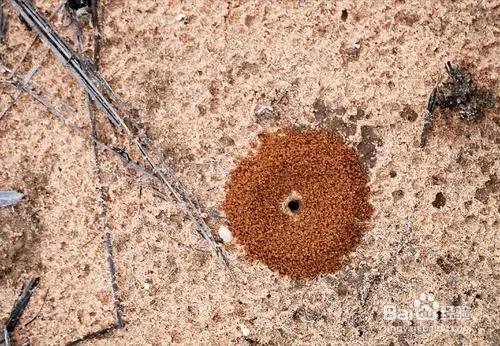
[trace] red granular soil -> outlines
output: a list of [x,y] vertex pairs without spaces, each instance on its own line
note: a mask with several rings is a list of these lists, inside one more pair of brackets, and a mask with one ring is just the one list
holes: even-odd
[[373,210],[368,201],[369,193],[367,176],[355,151],[345,144],[333,133],[287,130],[282,132],[262,135],[258,152],[243,159],[234,171],[226,185],[226,197],[223,206],[228,218],[230,228],[240,244],[244,245],[247,254],[251,259],[263,261],[272,269],[293,277],[312,277],[319,273],[334,272],[346,263],[348,254],[354,250],[365,230]]

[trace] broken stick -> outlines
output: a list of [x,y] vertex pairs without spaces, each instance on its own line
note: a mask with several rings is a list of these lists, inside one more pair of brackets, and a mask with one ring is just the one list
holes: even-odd
[[19,296],[16,301],[12,310],[5,326],[4,332],[0,337],[0,344],[5,344],[6,346],[9,342],[9,338],[17,326],[21,318],[29,303],[29,302],[39,283],[39,278],[32,278],[23,288]]
[[[130,120],[122,102],[96,70],[90,62],[84,59],[70,48],[55,31],[47,20],[33,5],[30,0],[10,0],[15,8],[25,20],[39,35],[57,57],[75,78],[85,89],[96,103],[101,107],[112,124],[122,129],[131,142],[137,147],[143,159],[149,166],[166,191],[173,196],[179,202],[183,203],[187,209],[188,214],[196,225],[197,231],[209,244],[217,255],[227,264],[227,260],[220,246],[216,243],[197,206],[193,203],[184,187],[173,172],[173,170],[164,163],[160,165],[153,158],[143,140],[135,136],[124,120],[119,114],[119,109],[124,116]],[[145,132],[141,129],[135,126],[139,133]],[[118,110],[113,106],[113,102],[118,105]],[[99,87],[103,88],[102,92]]]
[[[111,293],[113,301],[115,322],[116,328],[122,328],[124,325],[122,304],[118,295],[118,286],[116,280],[116,267],[113,252],[111,234],[105,230],[108,228],[107,219],[107,209],[105,203],[105,197],[102,185],[102,171],[99,158],[99,153],[97,144],[94,141],[93,146],[94,158],[99,186],[98,187],[98,203],[100,211],[99,216],[101,220],[100,228],[104,238],[103,243],[107,257],[108,271],[111,287]],[[99,141],[97,133],[93,102],[91,96],[85,91],[88,117],[91,125],[91,135]],[[75,29],[76,43],[78,53],[81,54],[83,49],[83,34],[77,17],[73,13],[72,18]],[[92,20],[94,27],[98,25],[97,6],[97,0],[92,0]],[[96,41],[98,36],[94,35],[94,55],[93,62],[97,71],[96,50],[99,44]]]

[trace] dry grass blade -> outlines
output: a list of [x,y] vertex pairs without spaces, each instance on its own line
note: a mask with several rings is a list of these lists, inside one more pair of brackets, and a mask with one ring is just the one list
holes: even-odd
[[77,345],[83,342],[102,337],[119,328],[117,325],[111,325],[111,326],[104,328],[94,332],[88,334],[84,336],[83,337],[68,343],[66,343],[66,346],[72,346]]
[[10,337],[9,332],[8,332],[6,327],[4,327],[3,330],[3,339],[4,337],[3,345],[8,346],[12,345],[11,344],[10,341]]
[[[97,138],[90,134],[86,133],[84,129],[72,123],[67,116],[59,109],[64,108],[60,105],[56,104],[40,95],[47,95],[47,91],[31,82],[30,85],[23,85],[21,80],[15,76],[13,80],[11,80],[11,84],[18,88],[21,88],[29,96],[41,104],[64,124],[74,131],[79,135],[92,143],[95,143],[99,149],[103,150],[110,153],[120,159],[125,166],[129,166],[131,168],[141,176],[146,178],[152,184],[157,183],[161,184],[157,176],[151,173],[141,165],[131,159],[131,155],[124,149],[113,147],[98,140]],[[217,246],[219,252],[217,252],[227,266],[228,263],[226,257],[221,248]],[[162,186],[162,190],[165,190],[162,194],[163,198],[169,194]],[[67,108],[73,110],[73,107],[66,105],[62,105]],[[10,72],[10,70],[4,66],[0,66]],[[31,91],[30,86],[35,89]]]
[[[119,109],[125,118],[129,118],[121,101],[95,69],[92,64],[84,59],[71,49],[54,30],[51,25],[29,0],[11,0],[12,4],[29,25],[36,31],[56,56],[103,110],[110,121],[121,129],[140,152],[144,161],[148,164],[154,175],[165,189],[178,201],[185,205],[191,218],[196,225],[198,233],[207,241],[218,256],[228,263],[220,247],[215,241],[198,208],[191,200],[184,186],[178,181],[171,168],[160,167],[144,143],[144,139],[140,139],[133,133],[119,113]],[[139,133],[145,133],[141,129],[135,126]],[[165,172],[173,181],[169,181],[165,176]],[[113,106],[113,102],[119,106],[118,110]],[[103,88],[104,92],[100,90],[99,85]]]
[[10,342],[9,337],[13,332],[17,326],[21,318],[29,303],[29,302],[39,283],[39,278],[32,278],[23,288],[19,296],[16,301],[8,319],[5,327],[4,332],[0,337],[0,344],[4,344],[6,345]]
[[14,206],[20,202],[24,195],[23,194],[16,191],[0,191],[0,207]]
[[[14,95],[13,99],[9,105],[0,113],[0,120],[9,112],[18,100],[20,98],[22,91],[18,89]],[[42,58],[42,62],[38,65],[30,69],[23,79],[23,84],[28,84],[33,77],[41,66],[41,65],[45,59],[46,55]]]
[[112,296],[114,304],[114,310],[116,322],[116,327],[121,328],[124,326],[123,315],[121,304],[118,295],[118,286],[116,280],[116,273],[115,262],[113,257],[112,244],[111,234],[106,232],[105,237],[105,244],[107,251],[108,256],[107,259],[111,284],[111,288]]
[[7,23],[7,17],[4,11],[4,1],[2,0],[0,0],[0,45],[4,44],[3,43],[5,32],[6,27]]
[[[29,52],[33,47],[37,41],[39,36],[35,34],[32,39],[30,44],[26,50],[25,51],[21,58],[18,62],[16,66],[13,70],[13,73],[17,73],[22,64],[26,58]],[[52,13],[51,12],[50,18],[52,18],[63,8],[66,3],[67,0],[61,0],[61,1]]]
[[[96,143],[94,141],[93,145],[94,159],[97,172],[96,171],[99,184],[98,191],[98,204],[100,211],[99,216],[101,221],[100,226],[104,238],[103,241],[107,259],[109,279],[111,286],[111,292],[113,303],[113,308],[116,328],[122,328],[124,325],[122,305],[118,295],[118,285],[116,281],[116,268],[112,245],[111,234],[105,231],[108,229],[107,218],[107,208],[105,202],[105,194],[103,189],[101,176],[102,172],[99,156],[99,151]],[[74,28],[76,40],[77,53],[81,54],[83,50],[83,32],[79,21],[75,13],[70,10],[72,21]],[[98,139],[93,103],[90,95],[85,91],[88,117],[91,125],[91,134],[94,138]],[[97,3],[95,0],[91,3],[93,7],[92,12],[93,14],[92,19],[95,27],[98,21],[97,14]],[[97,69],[96,59],[96,52],[94,51],[94,63]],[[99,45],[94,41],[94,49]],[[94,40],[98,39],[94,34]]]
[[157,181],[156,177],[139,164],[131,159],[131,157],[126,150],[120,148],[112,147],[100,141],[91,134],[86,133],[84,129],[70,122],[68,116],[61,111],[62,106],[54,103],[39,94],[47,94],[44,90],[37,87],[32,84],[28,85],[24,85],[21,80],[14,75],[14,77],[11,81],[12,85],[24,91],[29,96],[41,104],[64,124],[73,130],[79,135],[85,139],[97,145],[100,149],[111,153],[115,156],[121,159],[124,164],[129,166],[142,176],[146,177],[152,181]]

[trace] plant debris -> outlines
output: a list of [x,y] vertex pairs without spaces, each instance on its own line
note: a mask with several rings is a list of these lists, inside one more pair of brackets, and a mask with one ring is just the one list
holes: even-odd
[[40,280],[39,278],[33,278],[24,286],[18,298],[15,303],[5,326],[3,335],[0,335],[0,344],[8,344],[10,335],[11,335],[17,326],[22,316],[28,305],[30,300],[38,285]]
[[273,107],[269,106],[262,105],[255,111],[255,115],[258,117],[261,117],[266,116],[272,114],[273,110]]
[[[58,34],[44,15],[29,0],[12,0],[11,2],[16,10],[33,28],[50,49],[102,110],[111,124],[117,127],[139,151],[144,162],[151,171],[151,175],[161,184],[166,195],[173,196],[176,201],[184,205],[188,214],[195,224],[196,230],[202,238],[206,240],[217,255],[227,265],[227,259],[221,248],[215,241],[212,234],[203,217],[198,205],[194,203],[183,184],[179,180],[173,169],[164,162],[162,155],[156,146],[152,146],[146,134],[130,116],[122,100],[116,95],[107,82],[98,72],[93,64],[73,50],[69,46]],[[54,114],[63,120],[61,112],[55,110]],[[17,84],[17,87],[21,87],[27,92],[26,86]],[[93,141],[97,140],[91,135],[86,137]],[[132,122],[132,127],[128,126],[129,121]]]
[[4,40],[5,32],[7,24],[7,16],[5,13],[4,9],[4,5],[3,0],[0,0],[0,46],[3,44]]
[[82,337],[76,340],[66,343],[66,346],[74,346],[84,342],[92,340],[101,338],[122,327],[116,324],[113,324],[109,326],[101,329],[94,332],[89,333]]
[[0,207],[14,206],[20,202],[24,195],[23,194],[16,191],[0,191]]
[[453,67],[449,61],[445,66],[448,77],[444,82],[438,82],[436,86],[432,91],[429,98],[427,109],[425,114],[420,146],[422,148],[426,146],[429,133],[436,113],[438,109],[448,109],[457,113],[461,119],[468,122],[472,122],[482,118],[486,109],[492,107],[494,103],[491,91],[485,88],[477,86],[472,77],[472,74],[466,70],[459,67]]

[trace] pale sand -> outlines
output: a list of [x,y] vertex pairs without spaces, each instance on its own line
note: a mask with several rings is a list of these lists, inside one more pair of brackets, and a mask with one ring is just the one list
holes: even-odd
[[[500,133],[498,107],[479,124],[467,125],[455,118],[437,121],[425,151],[417,148],[427,97],[448,61],[469,63],[478,79],[498,96],[498,1],[415,1],[322,3],[289,1],[285,3],[198,1],[194,4],[162,1],[114,0],[102,2],[104,37],[101,70],[163,150],[184,183],[210,216],[217,211],[224,197],[224,185],[228,175],[259,133],[295,125],[339,129],[371,164],[370,175],[374,210],[373,224],[345,270],[310,281],[292,281],[246,260],[236,245],[228,246],[232,273],[215,258],[176,203],[159,200],[146,187],[141,190],[120,163],[106,155],[104,184],[108,190],[109,225],[114,239],[120,294],[124,305],[126,328],[94,344],[246,344],[242,331],[257,343],[290,344],[356,343],[361,344],[499,344],[499,182]],[[39,316],[19,339],[29,337],[32,344],[61,344],[108,325],[113,321],[106,267],[97,214],[96,174],[91,146],[64,127],[28,97],[23,95],[12,111],[0,121],[0,188],[22,189],[28,197],[18,208],[0,210],[0,319],[6,318],[23,284],[32,276],[41,276],[41,284],[23,318],[24,323],[36,314],[47,297]],[[407,309],[421,293],[432,292],[441,304],[470,306],[470,320],[413,323],[435,330],[391,335],[387,327],[411,325],[408,321],[393,322],[383,320],[384,303]],[[51,55],[34,79],[63,100],[84,109],[82,90]],[[6,65],[15,65],[33,35],[22,27],[9,4],[10,21],[5,45],[0,50]],[[22,73],[38,61],[47,49],[39,43],[23,66]],[[262,105],[273,106],[273,114],[257,120],[253,112]],[[14,90],[0,83],[0,104],[5,106]],[[431,205],[439,191],[446,197],[446,204],[439,209]],[[180,12],[188,15],[187,24],[175,21]],[[221,221],[212,217],[209,221],[215,231]],[[56,5],[56,1],[44,1],[43,9]],[[348,10],[346,21],[341,20],[342,9]],[[86,124],[86,114],[82,111],[79,122]],[[450,330],[463,325],[463,331]]]

